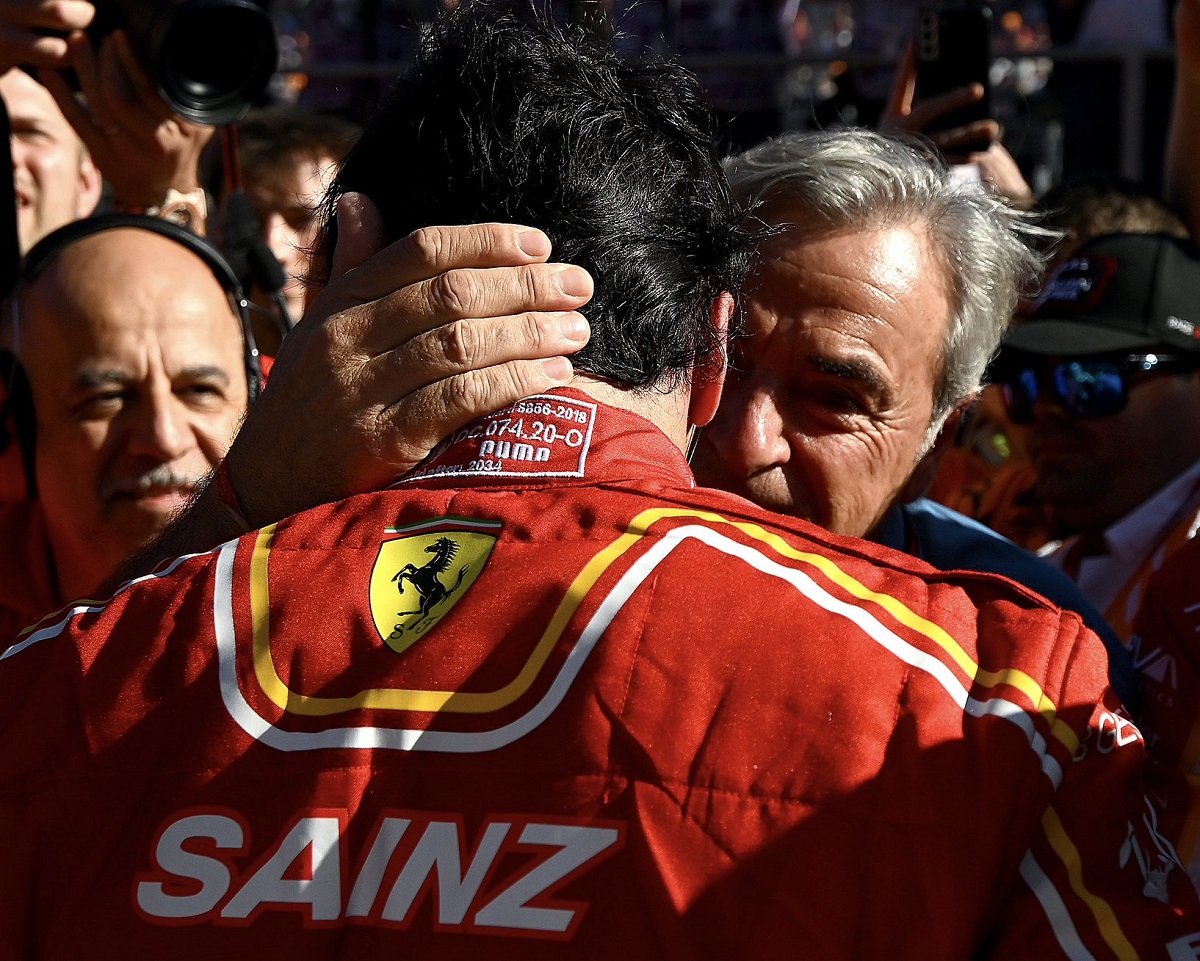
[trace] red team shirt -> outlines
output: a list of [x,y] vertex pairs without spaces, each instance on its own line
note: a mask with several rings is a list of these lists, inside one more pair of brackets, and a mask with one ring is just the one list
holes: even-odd
[[678,450],[645,420],[567,392],[534,397],[461,430],[412,478],[392,489],[317,508],[124,587],[108,604],[87,604],[41,622],[0,657],[2,843],[0,954],[5,958],[421,957],[812,958],[1196,958],[1200,939],[1193,889],[1161,833],[1162,784],[1149,780],[1142,736],[1107,691],[1104,647],[1074,617],[998,577],[935,571],[908,557],[773,516],[734,496],[696,488]]

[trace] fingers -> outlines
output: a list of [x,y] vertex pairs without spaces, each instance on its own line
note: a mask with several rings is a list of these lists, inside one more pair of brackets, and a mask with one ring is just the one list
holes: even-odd
[[415,467],[441,440],[477,418],[500,409],[528,396],[563,386],[571,380],[572,370],[569,360],[560,357],[542,361],[515,361],[446,378],[410,395],[380,414],[380,438],[384,454],[391,462],[397,474]]
[[86,28],[91,22],[95,13],[94,5],[83,0],[36,0],[30,3],[23,0],[11,0],[0,6],[0,73],[15,64],[59,68],[67,65],[69,58],[68,44],[63,36],[46,36],[47,31],[65,34]]
[[978,168],[981,181],[997,193],[1007,198],[1015,206],[1025,209],[1033,205],[1034,198],[1032,189],[1026,181],[1016,161],[1000,142],[994,142],[987,150],[970,154],[967,159]]
[[557,312],[528,312],[514,316],[479,318],[454,322],[416,336],[397,348],[371,359],[364,367],[364,375],[380,384],[382,390],[391,392],[388,402],[397,394],[412,392],[451,376],[521,360],[550,360],[575,353],[586,344],[590,334],[589,326],[583,315],[573,311]]
[[351,192],[338,197],[336,208],[337,228],[337,243],[334,251],[331,280],[335,280],[348,272],[361,266],[384,247],[384,229],[381,215],[373,202],[363,194]]
[[576,312],[565,312],[472,320],[452,324],[413,339],[403,347],[371,362],[367,369],[369,380],[400,399],[383,407],[378,416],[379,454],[399,473],[420,462],[437,443],[471,421],[527,396],[569,384],[574,372],[568,356],[584,346],[590,334],[586,320]]
[[5,72],[12,67],[21,64],[33,66],[54,68],[63,66],[68,58],[68,47],[65,39],[53,36],[44,36],[31,29],[9,25],[0,25],[0,73]]
[[345,333],[352,341],[358,342],[369,355],[379,355],[417,335],[455,321],[477,318],[501,317],[529,312],[573,311],[583,306],[592,296],[593,285],[590,275],[579,267],[562,264],[530,264],[522,267],[496,267],[484,269],[454,269],[404,288],[346,315],[343,321],[347,326]]
[[132,53],[123,32],[118,31],[101,41],[98,57],[97,86],[90,90],[81,77],[81,86],[89,105],[102,103],[104,116],[112,119],[106,133],[123,133],[141,141],[152,140],[160,123],[171,116],[150,86],[151,98],[160,110],[152,113],[143,102],[146,98],[144,87],[150,83],[143,70],[132,59]]
[[941,152],[949,157],[975,152],[1000,139],[1002,131],[999,124],[993,120],[981,120],[947,131],[928,134],[931,140]]
[[64,116],[91,151],[95,153],[92,142],[89,138],[95,139],[99,135],[99,131],[64,79],[61,73],[55,70],[39,70],[35,79],[44,86],[54,99]]
[[79,101],[58,72],[40,72],[38,79],[51,93],[63,114],[97,160],[103,160],[105,140],[113,131],[114,119],[107,107],[107,101],[101,96],[95,55],[88,37],[80,32],[69,37],[70,60],[79,80],[81,90],[88,101],[87,108]]
[[392,245],[359,269],[346,288],[346,293],[359,302],[374,300],[400,287],[431,279],[449,270],[460,268],[482,268],[542,263],[550,256],[550,241],[541,230],[510,224],[489,223],[450,227],[428,227],[416,231]]
[[131,109],[136,107],[141,109],[136,115],[145,126],[145,132],[151,136],[161,122],[174,119],[174,115],[159,94],[150,74],[137,59],[127,33],[123,30],[118,30],[105,39],[101,52],[102,59],[110,59],[116,63],[116,70],[122,77],[122,88],[127,92]]
[[315,299],[306,313],[310,327],[327,326],[324,336],[334,343],[353,345],[368,356],[382,355],[408,339],[448,323],[471,318],[502,317],[534,311],[573,311],[583,306],[593,294],[592,277],[578,266],[543,263],[550,251],[549,239],[540,230],[500,223],[424,228],[375,254],[383,233],[378,211],[367,198],[350,193],[338,201],[338,240],[330,284]]
[[904,54],[898,66],[896,75],[881,122],[881,126],[890,127],[896,119],[907,117],[911,111],[915,94],[917,65],[916,45],[910,41],[906,46]]
[[985,88],[980,84],[971,84],[935,96],[918,100],[913,106],[904,124],[905,129],[917,132],[923,132],[940,119],[958,109],[981,101],[985,95]]
[[0,9],[0,17],[4,22],[42,30],[54,30],[66,32],[85,29],[95,16],[95,8],[93,4],[84,0],[35,0],[35,2],[7,2]]

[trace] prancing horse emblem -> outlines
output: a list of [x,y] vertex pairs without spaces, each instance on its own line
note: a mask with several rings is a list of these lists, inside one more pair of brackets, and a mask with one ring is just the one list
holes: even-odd
[[460,567],[457,579],[452,587],[445,587],[438,576],[446,572],[458,551],[458,545],[447,537],[439,537],[433,544],[425,548],[425,552],[435,555],[427,563],[417,569],[412,563],[407,564],[392,578],[402,595],[405,591],[404,583],[407,579],[419,594],[418,610],[398,612],[397,617],[420,613],[422,619],[412,629],[419,632],[420,627],[430,618],[433,608],[455,593],[461,585],[470,565]]
[[402,528],[385,529],[386,538],[381,545],[371,574],[370,601],[373,619],[380,638],[394,651],[401,653],[433,628],[467,592],[481,572],[491,552],[501,525],[497,522],[481,521],[456,517],[443,517]]

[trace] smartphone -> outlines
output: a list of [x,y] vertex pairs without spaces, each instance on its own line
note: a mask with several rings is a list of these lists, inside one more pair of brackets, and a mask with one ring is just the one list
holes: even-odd
[[[945,115],[926,128],[932,132],[954,129],[976,121],[990,119],[993,115],[989,80],[991,27],[991,11],[987,7],[941,6],[921,8],[918,14],[916,41],[918,62],[917,75],[917,97],[927,98],[974,83],[982,84],[985,92],[983,99]],[[982,141],[977,149],[986,149],[988,142]]]

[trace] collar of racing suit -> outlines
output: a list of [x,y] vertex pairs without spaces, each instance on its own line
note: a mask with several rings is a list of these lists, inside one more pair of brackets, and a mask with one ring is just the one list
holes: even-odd
[[495,482],[504,486],[551,483],[560,486],[574,482],[590,484],[636,478],[640,484],[659,482],[668,487],[696,487],[694,478],[682,452],[653,423],[630,411],[600,403],[581,391],[565,388],[544,394],[534,395],[458,429],[398,484],[420,481],[422,486],[441,483],[459,483],[470,477],[472,484]]

